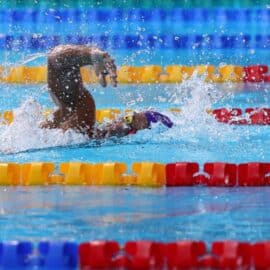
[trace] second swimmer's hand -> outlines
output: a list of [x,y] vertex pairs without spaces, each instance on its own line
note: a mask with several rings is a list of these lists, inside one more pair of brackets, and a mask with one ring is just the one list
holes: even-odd
[[117,69],[113,59],[111,57],[108,53],[103,51],[99,49],[93,49],[92,54],[92,60],[94,69],[97,76],[99,80],[99,83],[104,87],[108,86],[107,85],[106,76],[109,75],[112,84],[115,88],[117,85]]

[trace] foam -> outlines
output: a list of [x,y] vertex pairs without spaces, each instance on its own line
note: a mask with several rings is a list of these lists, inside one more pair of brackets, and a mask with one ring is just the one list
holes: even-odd
[[[182,111],[180,115],[166,110],[160,111],[160,108],[152,108],[161,112],[170,117],[174,124],[173,128],[169,129],[160,124],[153,124],[151,130],[143,130],[134,135],[126,137],[121,143],[170,143],[182,141],[189,143],[199,143],[203,140],[208,142],[218,141],[220,142],[237,141],[241,135],[234,127],[218,123],[214,118],[205,111],[215,103],[228,98],[230,94],[227,92],[217,90],[214,84],[205,82],[203,77],[199,77],[195,73],[189,80],[185,80],[182,84],[177,85],[171,94],[168,101],[175,107],[181,107]],[[42,115],[43,107],[36,101],[32,97],[24,102],[19,108],[14,111],[14,120],[11,125],[0,127],[0,152],[5,153],[14,153],[34,149],[38,149],[59,146],[74,145],[89,142],[87,137],[72,130],[63,131],[59,129],[43,129],[39,128],[40,123],[44,120]],[[115,143],[115,140],[107,140],[102,142],[106,144]],[[135,102],[135,106],[139,101]]]
[[241,135],[238,130],[231,126],[218,123],[214,117],[207,112],[207,109],[212,108],[215,103],[226,100],[230,97],[231,93],[218,90],[215,84],[206,82],[204,77],[195,74],[188,80],[186,80],[182,83],[175,86],[168,100],[172,107],[177,107],[181,108],[181,114],[165,111],[161,112],[170,117],[174,124],[172,128],[168,129],[159,124],[152,125],[152,131],[143,131],[138,134],[141,140],[146,141],[148,140],[157,143],[163,143],[183,141],[189,143],[198,143],[204,140],[211,143],[213,141],[225,142],[232,141],[237,141]]
[[9,126],[5,125],[1,126],[0,131],[0,152],[5,153],[14,153],[24,151],[31,149],[36,149],[76,144],[85,142],[89,139],[85,136],[80,134],[73,130],[68,130],[65,132],[59,129],[42,129],[39,127],[40,123],[44,120],[42,115],[42,111],[44,110],[40,104],[31,97],[22,103],[20,107],[14,110],[14,120]]

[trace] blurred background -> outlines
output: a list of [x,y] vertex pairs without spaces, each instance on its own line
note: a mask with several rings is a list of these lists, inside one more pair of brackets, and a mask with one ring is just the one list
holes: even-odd
[[[269,62],[268,50],[270,46],[270,2],[266,0],[239,0],[235,1],[223,0],[216,1],[212,0],[201,1],[197,0],[178,1],[174,0],[116,1],[58,1],[31,0],[27,1],[0,1],[0,50],[3,62],[9,62],[24,61],[31,53],[46,52],[52,47],[60,43],[79,44],[89,44],[98,46],[112,53],[116,57],[118,65],[125,64],[135,65],[156,64],[162,65],[173,64],[220,64],[221,62],[244,65],[258,63],[262,60]],[[38,63],[44,63],[45,59],[40,58]],[[31,64],[38,64],[34,60]]]

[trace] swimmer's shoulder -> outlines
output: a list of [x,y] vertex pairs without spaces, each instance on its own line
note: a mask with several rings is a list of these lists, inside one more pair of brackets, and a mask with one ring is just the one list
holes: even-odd
[[62,44],[63,45],[58,45],[50,50],[49,55],[52,55],[62,53],[66,53],[71,52],[75,50],[79,50],[81,49],[88,48],[88,46],[84,45],[79,45],[65,44],[66,45]]

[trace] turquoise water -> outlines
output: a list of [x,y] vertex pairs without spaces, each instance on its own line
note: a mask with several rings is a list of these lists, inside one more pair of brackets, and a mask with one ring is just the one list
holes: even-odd
[[[195,161],[201,163],[212,161],[224,161],[237,163],[251,161],[266,161],[270,160],[269,147],[270,126],[232,126],[219,123],[205,112],[207,108],[230,107],[236,107],[244,109],[248,107],[269,107],[269,85],[265,84],[258,85],[254,84],[248,85],[235,84],[231,85],[211,84],[207,86],[199,79],[195,79],[194,82],[176,85],[163,84],[151,85],[119,85],[117,89],[110,87],[103,89],[97,85],[87,86],[93,94],[98,108],[118,108],[122,109],[129,108],[140,110],[151,108],[167,113],[176,123],[175,128],[168,130],[161,126],[156,126],[150,130],[142,131],[135,135],[120,139],[97,142],[89,141],[82,144],[74,140],[71,145],[59,147],[47,148],[51,145],[41,144],[31,148],[31,144],[18,153],[0,153],[1,160],[25,162],[32,161],[53,161],[57,163],[72,160],[93,162],[116,161],[129,163],[146,160],[167,163],[174,161]],[[45,108],[53,107],[45,85],[2,85],[0,104],[1,111],[17,108],[26,100],[33,98]],[[2,133],[2,136],[14,136],[12,144],[21,143],[25,140],[24,135],[15,136],[11,133]],[[169,113],[167,108],[177,107],[184,109],[184,114],[176,115]],[[33,131],[29,130],[35,140],[45,140],[35,135]]]
[[[218,123],[204,111],[208,108],[228,107],[269,107],[269,84],[225,84],[219,85],[205,84],[200,77],[178,85],[120,85],[115,89],[111,87],[104,89],[97,85],[86,86],[93,94],[98,108],[131,108],[139,110],[152,108],[170,115],[176,126],[170,130],[159,126],[122,139],[94,142],[84,141],[79,137],[52,132],[41,132],[37,129],[38,123],[35,115],[39,107],[53,108],[45,85],[1,85],[0,98],[0,111],[18,109],[21,118],[14,128],[0,127],[0,161],[8,162],[52,161],[58,164],[65,161],[75,161],[95,162],[118,161],[125,162],[129,165],[136,161],[151,161],[167,163],[177,161],[195,161],[201,164],[210,161],[240,162],[270,160],[270,126],[231,126]],[[167,241],[179,239],[199,239],[209,242],[220,239],[233,239],[249,241],[256,241],[270,238],[269,219],[269,188],[210,188],[196,187],[192,188],[142,189],[126,187],[117,188],[77,187],[36,187],[0,188],[0,240],[18,239],[37,240],[46,239],[69,239],[80,241],[99,239],[113,239],[123,242],[134,239],[149,239]],[[24,22],[12,23],[5,21],[0,23],[0,32],[4,34],[23,35],[36,33],[49,35],[58,34],[62,36],[77,33],[85,35],[109,31],[111,35],[119,33],[128,34],[160,34],[164,33],[179,34],[232,34],[247,33],[254,37],[259,34],[269,35],[269,21],[253,19],[245,22],[235,22],[215,21],[186,23],[166,21],[162,24],[157,22],[87,23],[54,24],[41,22],[34,24]],[[239,65],[260,64],[270,64],[269,50],[256,48],[219,50],[195,49],[162,50],[150,48],[141,50],[117,50],[109,47],[108,51],[116,58],[117,65],[137,65],[156,64],[164,66],[171,64],[183,64],[187,65],[206,64],[218,65],[222,63]],[[38,59],[28,62],[34,52],[18,48],[12,51],[1,50],[0,57],[3,65],[26,64],[31,65],[46,64],[45,50]],[[179,107],[183,109],[182,115],[174,115],[166,110],[172,107]],[[63,139],[69,144],[51,148],[52,142]]]
[[123,243],[128,240],[148,239],[160,241],[174,241],[178,239],[200,239],[209,243],[215,240],[232,239],[247,241],[255,241],[269,239],[270,235],[269,225],[269,202],[270,188],[194,188],[188,187],[160,189],[134,188],[49,187],[47,188],[15,188],[1,189],[0,193],[1,197],[1,227],[0,236],[1,240],[8,240],[13,239],[38,241],[42,239],[59,239],[63,240],[70,239],[80,242],[98,239],[110,239],[117,240]]
[[[80,241],[99,239],[113,239],[123,242],[134,239],[147,239],[169,241],[180,239],[201,239],[209,243],[215,240],[228,239],[255,241],[270,238],[269,221],[269,188],[205,188],[201,187],[187,188],[163,188],[159,189],[122,187],[118,188],[76,187],[58,187],[42,188],[24,187],[0,189],[1,221],[0,238],[4,240],[17,239],[38,241],[45,238],[52,239],[69,239]],[[52,161],[58,164],[64,161],[76,160],[91,162],[120,161],[129,163],[146,160],[163,162],[184,161],[195,161],[201,164],[208,161],[244,162],[251,161],[270,161],[269,146],[270,126],[231,126],[218,123],[203,112],[208,103],[203,102],[211,96],[210,104],[214,107],[228,106],[244,108],[248,107],[267,106],[269,102],[269,85],[209,85],[207,89],[199,78],[188,84],[176,85],[121,85],[116,89],[110,87],[102,90],[98,85],[88,86],[95,98],[98,108],[124,108],[128,107],[140,109],[151,107],[166,112],[166,108],[179,106],[185,110],[191,109],[177,125],[174,129],[168,131],[160,126],[116,141],[111,140],[100,143],[90,142],[79,145],[55,147],[48,149],[32,149],[18,153],[0,154],[1,161],[30,162],[28,161]],[[2,85],[0,106],[2,110],[20,107],[22,101],[34,97],[38,102],[46,107],[52,107],[45,85]],[[26,139],[22,135],[15,138],[20,143]],[[204,104],[197,112],[198,99]],[[171,115],[176,122],[180,116]],[[130,100],[136,102],[129,105]]]
[[[269,50],[261,49],[249,49],[245,50],[241,49],[233,49],[235,50],[227,49],[224,50],[220,49],[214,49],[210,50],[204,49],[198,49],[194,50],[190,49],[184,49],[174,50],[170,49],[166,50],[151,49],[135,50],[114,50],[110,47],[107,51],[115,58],[118,66],[127,65],[159,65],[163,66],[175,64],[184,65],[198,65],[209,64],[217,66],[221,64],[245,65],[262,64],[270,64],[269,55]],[[32,52],[26,54],[21,50],[14,52],[0,50],[0,58],[2,61],[2,65],[15,65],[19,63],[21,64],[28,60],[34,54],[36,53]],[[35,59],[27,63],[27,65],[46,65],[46,60],[44,56],[47,52],[41,52],[41,57]]]

